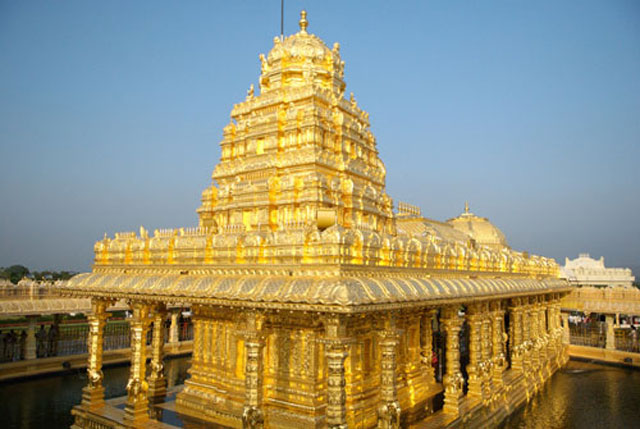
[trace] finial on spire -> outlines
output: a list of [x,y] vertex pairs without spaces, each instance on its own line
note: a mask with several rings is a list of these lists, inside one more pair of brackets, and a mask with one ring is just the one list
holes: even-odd
[[302,10],[300,14],[301,17],[299,23],[300,28],[301,32],[306,33],[307,25],[308,27],[308,22],[306,18],[307,14],[308,13],[304,10]]
[[464,207],[465,214],[468,214],[469,212],[469,206],[468,201],[465,201],[465,209]]

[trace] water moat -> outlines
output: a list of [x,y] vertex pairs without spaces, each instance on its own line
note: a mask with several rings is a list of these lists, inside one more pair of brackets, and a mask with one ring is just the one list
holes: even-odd
[[[556,373],[538,394],[525,406],[514,413],[501,425],[501,429],[514,428],[543,428],[550,429],[573,428],[629,428],[638,426],[638,406],[640,399],[640,371],[582,362],[571,361],[566,367]],[[57,429],[67,428],[74,422],[69,410],[80,402],[82,389],[87,383],[85,370],[79,370],[68,374],[0,384],[0,412],[3,428],[38,428]],[[128,366],[105,368],[106,398],[112,398],[126,395],[125,388],[129,372]],[[182,357],[167,360],[166,369],[170,386],[179,384],[186,380],[190,357]]]

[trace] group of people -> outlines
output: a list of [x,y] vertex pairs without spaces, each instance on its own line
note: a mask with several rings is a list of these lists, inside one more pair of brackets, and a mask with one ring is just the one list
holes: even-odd
[[[5,362],[17,361],[25,359],[26,355],[27,332],[26,328],[19,331],[12,329],[8,331],[0,332],[0,361]],[[54,324],[47,330],[44,325],[40,325],[40,329],[35,333],[36,345],[36,358],[56,356],[59,336],[59,331],[58,326]]]

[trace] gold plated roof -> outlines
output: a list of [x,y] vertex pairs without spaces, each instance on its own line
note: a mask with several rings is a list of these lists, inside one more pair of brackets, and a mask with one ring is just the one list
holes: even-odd
[[87,274],[76,275],[63,290],[83,294],[109,294],[115,297],[140,297],[150,295],[170,301],[205,302],[235,302],[258,305],[262,303],[283,304],[302,304],[347,307],[374,306],[401,303],[434,303],[475,297],[512,296],[524,293],[544,293],[568,289],[566,282],[556,279],[537,280],[524,278],[426,278],[415,275],[390,275],[375,277],[353,276],[306,276],[294,277],[287,275],[191,275],[169,274]]
[[475,240],[477,244],[498,249],[509,248],[508,244],[504,235],[501,231],[486,218],[480,217],[470,212],[468,203],[465,203],[465,209],[463,213],[457,217],[447,221],[452,227],[467,234]]

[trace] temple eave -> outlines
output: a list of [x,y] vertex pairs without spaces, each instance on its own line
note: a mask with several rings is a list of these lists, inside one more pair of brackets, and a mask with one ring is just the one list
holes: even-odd
[[[67,295],[81,297],[111,296],[115,298],[167,302],[180,302],[237,307],[286,309],[346,313],[354,313],[428,306],[436,306],[466,302],[512,298],[525,295],[535,295],[570,291],[571,287],[566,281],[558,279],[506,278],[462,278],[398,276],[373,277],[369,276],[336,276],[318,277],[285,275],[273,276],[240,274],[230,275],[140,274],[90,273],[77,276],[58,291]],[[144,289],[138,288],[141,284],[145,285]]]

